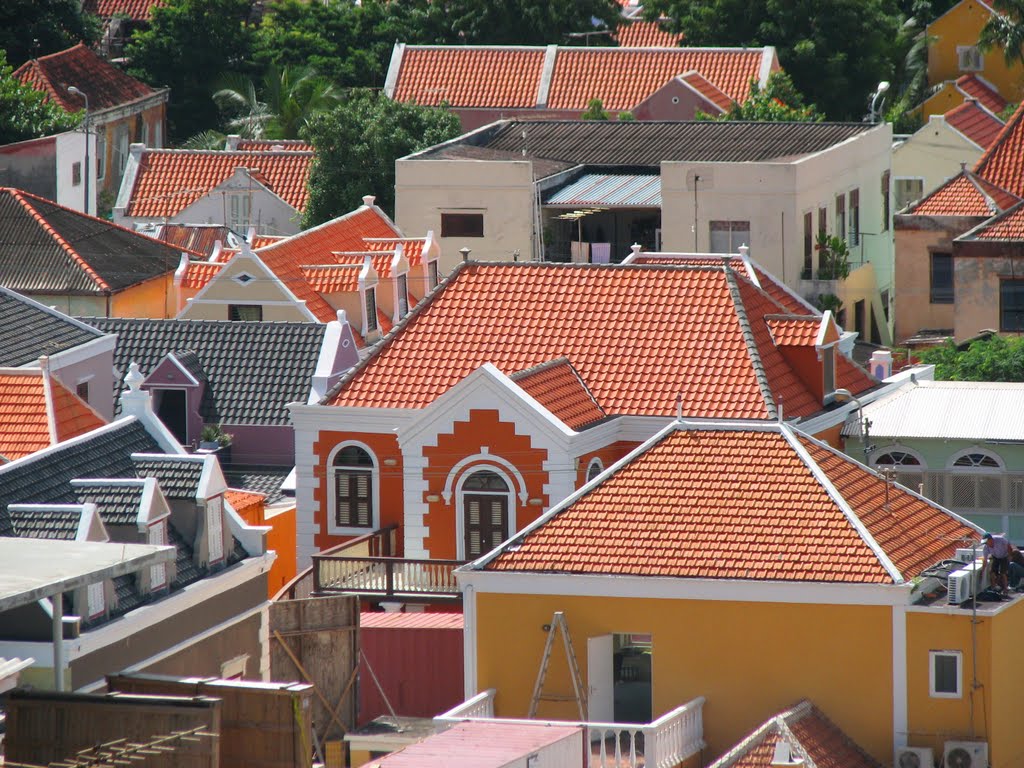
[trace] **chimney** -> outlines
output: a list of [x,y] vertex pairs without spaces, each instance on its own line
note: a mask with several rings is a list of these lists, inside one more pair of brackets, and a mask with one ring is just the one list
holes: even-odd
[[366,195],[362,197],[363,204],[367,207],[372,207],[375,202],[375,195]]
[[226,149],[229,151],[236,151],[241,138],[240,135],[231,134],[226,137]]
[[876,378],[883,381],[892,375],[892,368],[893,362],[892,353],[888,350],[875,350],[869,361],[869,372]]

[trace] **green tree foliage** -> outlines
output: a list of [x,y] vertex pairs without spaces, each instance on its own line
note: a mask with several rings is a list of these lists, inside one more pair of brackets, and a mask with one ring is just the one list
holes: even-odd
[[587,108],[580,116],[581,120],[605,121],[609,120],[609,114],[604,108],[601,99],[594,98],[589,100]]
[[662,14],[672,19],[674,29],[684,33],[687,44],[698,46],[723,45],[776,46],[781,64],[799,90],[831,119],[859,119],[867,112],[867,101],[880,80],[892,80],[905,51],[899,46],[902,18],[896,0],[648,0],[644,5],[645,16],[655,18]]
[[82,113],[69,114],[59,107],[46,101],[44,94],[23,84],[12,76],[13,68],[7,64],[4,50],[0,50],[0,145],[34,138],[68,130],[78,125],[82,118]]
[[730,110],[723,114],[715,116],[698,113],[697,118],[724,121],[734,120],[784,122],[821,122],[825,117],[812,105],[805,105],[803,97],[795,87],[789,75],[783,72],[775,72],[770,75],[764,88],[756,81],[751,82],[749,99],[742,104],[734,103]]
[[1024,0],[994,0],[993,5],[997,12],[990,17],[981,31],[979,43],[982,50],[1001,49],[1007,65],[1011,65],[1024,62]]
[[338,104],[341,98],[339,91],[326,79],[315,74],[311,69],[284,67],[280,69],[274,64],[269,64],[259,88],[252,78],[232,73],[222,82],[222,88],[212,96],[218,105],[234,114],[227,124],[228,129],[248,138],[285,139],[297,139],[312,116]]
[[310,198],[303,222],[305,229],[357,208],[365,194],[375,194],[379,205],[386,210],[394,211],[395,159],[458,136],[461,132],[459,119],[446,109],[425,107],[393,101],[373,91],[353,91],[335,109],[315,115],[305,128],[305,137],[315,146],[316,154],[309,180]]
[[97,17],[82,12],[80,0],[3,0],[0,4],[0,48],[6,51],[9,64],[16,68],[29,59],[60,51],[83,42],[91,45],[100,37],[101,23]]
[[936,378],[942,380],[969,381],[996,381],[1015,382],[1024,381],[1024,337],[993,336],[973,341],[965,349],[951,341],[921,354],[922,362],[936,365]]
[[211,99],[212,84],[226,73],[248,69],[252,48],[252,31],[247,22],[250,11],[250,0],[167,0],[153,9],[150,28],[134,35],[126,51],[131,63],[130,73],[154,86],[171,86],[171,95],[168,110],[169,133],[174,141],[216,126],[218,116],[217,108]]

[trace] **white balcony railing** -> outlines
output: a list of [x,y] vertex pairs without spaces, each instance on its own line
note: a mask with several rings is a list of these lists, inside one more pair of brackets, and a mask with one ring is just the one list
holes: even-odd
[[586,728],[591,749],[590,768],[622,767],[637,768],[672,768],[704,748],[702,710],[705,699],[700,697],[671,711],[649,724],[633,724],[494,718],[495,689],[488,689],[445,713],[434,718],[435,729],[439,732],[467,720],[497,719],[503,722],[522,724],[534,723],[576,725]]

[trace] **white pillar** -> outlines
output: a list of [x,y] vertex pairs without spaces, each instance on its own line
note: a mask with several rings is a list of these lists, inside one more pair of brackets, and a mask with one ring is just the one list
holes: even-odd
[[65,690],[64,672],[66,664],[64,651],[63,632],[63,593],[58,593],[51,598],[52,606],[53,659],[55,686],[56,691],[61,692]]

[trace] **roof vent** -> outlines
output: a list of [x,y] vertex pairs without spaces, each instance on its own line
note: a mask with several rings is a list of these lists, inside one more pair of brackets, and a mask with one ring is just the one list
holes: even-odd
[[362,197],[363,204],[368,207],[373,206],[375,201],[375,195],[366,195]]
[[469,257],[471,253],[471,249],[465,246],[458,251],[461,255],[464,263],[469,261]]

